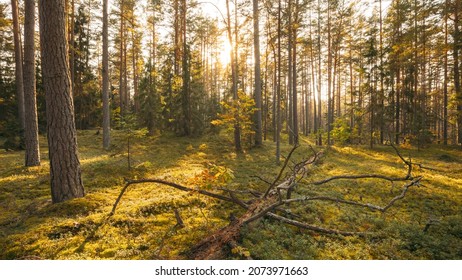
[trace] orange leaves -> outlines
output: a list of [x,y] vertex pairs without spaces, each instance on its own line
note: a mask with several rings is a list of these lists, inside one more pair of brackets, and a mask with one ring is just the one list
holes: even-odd
[[226,167],[213,164],[209,163],[208,165],[209,167],[197,175],[189,179],[189,183],[195,185],[211,188],[213,186],[218,187],[223,186],[233,179],[234,175],[232,170]]

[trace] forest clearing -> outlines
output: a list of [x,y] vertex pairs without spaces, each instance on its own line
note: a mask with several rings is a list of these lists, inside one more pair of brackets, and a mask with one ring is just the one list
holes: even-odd
[[[47,160],[39,167],[26,168],[22,166],[23,152],[1,152],[0,189],[0,243],[1,259],[185,259],[190,248],[211,233],[230,222],[229,215],[239,216],[244,211],[230,203],[218,201],[194,192],[183,192],[157,184],[133,185],[123,197],[115,214],[109,217],[112,207],[124,184],[124,178],[158,178],[211,191],[224,187],[243,190],[251,188],[264,191],[265,186],[255,175],[272,181],[281,167],[273,163],[273,143],[265,143],[264,147],[252,149],[244,153],[236,153],[228,138],[218,135],[189,139],[170,136],[132,138],[130,171],[127,164],[127,137],[122,133],[115,133],[113,148],[107,152],[98,145],[102,137],[93,131],[79,131],[82,171],[87,196],[57,204],[51,204]],[[238,248],[228,255],[228,259],[241,259],[250,256],[256,259],[460,259],[462,255],[462,218],[460,210],[462,205],[462,153],[459,149],[436,146],[420,151],[414,148],[403,149],[401,154],[436,170],[414,170],[424,177],[420,185],[410,189],[406,196],[385,213],[331,203],[313,202],[294,207],[292,214],[311,224],[342,230],[371,232],[369,236],[347,236],[323,234],[301,229],[264,218],[245,227]],[[365,147],[334,147],[327,150],[321,160],[295,191],[296,196],[311,194],[326,195],[383,205],[401,191],[401,183],[384,182],[377,184],[367,179],[351,182],[339,181],[320,186],[312,186],[310,182],[341,174],[366,174],[378,172],[390,176],[401,176],[407,170],[391,147],[377,147],[372,150]],[[311,153],[304,137],[302,146],[294,154],[294,161]],[[185,227],[176,227],[175,209],[181,216]],[[225,178],[211,178],[220,170]],[[283,146],[283,151],[289,153],[291,146]],[[210,172],[210,177],[203,177],[204,171]],[[48,158],[44,152],[42,158]]]

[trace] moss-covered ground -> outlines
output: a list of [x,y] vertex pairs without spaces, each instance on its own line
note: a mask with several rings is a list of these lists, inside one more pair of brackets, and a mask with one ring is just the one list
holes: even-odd
[[[157,184],[132,185],[122,199],[114,216],[107,217],[124,184],[124,178],[160,178],[185,185],[213,189],[218,186],[236,189],[265,189],[265,183],[252,176],[257,175],[269,181],[273,180],[280,167],[274,163],[274,143],[268,140],[263,147],[236,153],[227,138],[219,135],[209,135],[199,138],[180,138],[166,135],[153,137],[132,135],[129,171],[127,157],[127,135],[114,130],[111,150],[107,151],[101,148],[102,137],[93,131],[79,131],[78,139],[86,196],[59,204],[51,204],[46,139],[41,137],[42,166],[30,168],[23,167],[24,152],[0,151],[0,259],[183,259],[191,246],[215,230],[229,223],[229,215],[238,215],[243,211],[230,203],[220,202],[196,193],[187,193]],[[258,259],[462,259],[462,149],[455,147],[432,146],[423,150],[408,148],[402,150],[403,155],[434,169],[430,170],[415,168],[414,174],[425,176],[420,186],[411,188],[404,199],[399,201],[384,214],[360,208],[324,202],[312,202],[291,208],[292,216],[307,223],[330,228],[353,231],[367,231],[373,233],[366,237],[347,237],[323,235],[285,225],[266,219],[261,219],[244,229],[239,251]],[[312,186],[309,182],[341,174],[378,173],[393,176],[404,176],[407,168],[390,147],[379,146],[371,150],[365,147],[353,146],[349,147],[332,147],[325,151],[322,161],[311,169],[308,177],[297,188],[297,195],[311,195],[316,194],[382,205],[401,192],[402,184],[367,179],[354,181],[334,181],[321,186]],[[302,147],[296,151],[293,162],[310,156],[309,139],[302,139]],[[176,227],[175,208],[179,212],[185,224],[182,228]],[[291,146],[282,146],[282,154],[287,154]],[[229,258],[240,258],[238,253]]]

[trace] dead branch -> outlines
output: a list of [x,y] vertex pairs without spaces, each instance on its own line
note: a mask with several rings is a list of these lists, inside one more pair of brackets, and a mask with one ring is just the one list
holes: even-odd
[[249,177],[252,178],[256,178],[265,183],[269,185],[273,184],[272,183],[261,177],[257,175],[253,175]]
[[407,178],[411,178],[412,170],[413,165],[411,159],[407,160],[402,156],[400,152],[396,147],[394,144],[390,143],[390,145],[395,151],[399,157],[408,167],[408,171],[406,179]]
[[196,192],[201,194],[207,196],[221,200],[231,202],[236,202],[232,198],[204,190],[199,189],[195,189],[183,186],[176,183],[171,182],[159,179],[140,179],[138,180],[125,180],[127,181],[121,192],[115,202],[111,211],[109,215],[110,216],[114,215],[119,202],[129,186],[136,184],[147,183],[155,183],[169,186],[183,191],[190,192]]
[[286,158],[282,167],[279,173],[273,182],[268,188],[265,193],[263,197],[266,198],[270,192],[276,185],[276,184],[280,179],[293,153],[299,146],[298,145],[294,145],[293,147]]
[[419,184],[423,177],[422,178],[421,176],[416,178],[404,186],[402,193],[398,196],[394,197],[389,203],[389,204],[384,207],[383,208],[382,212],[384,212],[392,206],[395,202],[404,198],[407,192],[411,186],[414,186]]
[[175,209],[174,212],[177,223],[176,224],[177,227],[182,228],[185,226],[183,221],[178,210],[179,209]]
[[376,210],[382,212],[386,212],[396,201],[401,199],[405,197],[405,195],[410,187],[414,186],[419,184],[422,178],[423,177],[418,177],[404,186],[401,194],[395,197],[386,205],[382,207],[376,205],[370,204],[361,203],[356,201],[347,200],[325,196],[303,197],[298,198],[294,199],[288,199],[283,201],[284,204],[288,204],[295,203],[310,201],[326,201],[362,207],[368,208],[372,210]]
[[342,175],[334,176],[327,178],[323,180],[312,182],[309,184],[316,185],[320,185],[336,180],[346,180],[369,179],[380,179],[392,182],[413,180],[414,179],[412,175],[413,168],[414,163],[410,160],[406,160],[401,154],[399,150],[392,144],[389,145],[394,149],[398,156],[408,167],[406,176],[402,177],[393,177],[387,176],[380,174],[372,174],[350,175]]
[[378,206],[370,204],[366,204],[354,201],[331,197],[325,196],[316,196],[312,197],[300,197],[300,198],[284,200],[284,204],[288,204],[299,203],[310,201],[324,201],[333,202],[339,204],[344,204],[362,207],[374,210],[382,211],[383,207]]
[[406,177],[391,177],[378,174],[364,174],[362,175],[343,175],[333,176],[323,180],[312,182],[309,183],[315,185],[320,185],[336,180],[340,180],[342,179],[347,180],[368,179],[381,179],[392,182],[401,181],[406,181],[410,179]]
[[294,220],[283,217],[273,213],[267,213],[266,215],[269,217],[284,223],[295,226],[299,228],[305,229],[316,232],[326,234],[330,234],[346,236],[364,236],[369,234],[370,233],[360,232],[355,232],[341,231],[332,229],[328,229],[316,226],[311,225]]
[[[322,152],[317,152],[312,148],[313,156],[294,165],[284,180],[280,181],[285,171],[291,161],[291,157],[298,146],[294,146],[285,159],[284,163],[274,181],[271,183],[257,176],[253,176],[269,185],[264,194],[254,190],[236,190],[218,187],[217,191],[221,191],[228,195],[219,194],[214,192],[183,186],[179,184],[158,179],[127,180],[112,209],[110,215],[114,215],[117,205],[130,185],[145,183],[154,183],[169,186],[185,192],[195,192],[210,197],[235,204],[245,209],[245,213],[239,217],[232,220],[229,225],[208,236],[191,248],[188,257],[195,259],[219,259],[225,257],[224,247],[237,248],[242,227],[261,218],[266,217],[300,228],[323,234],[328,234],[348,236],[354,235],[359,236],[365,236],[373,233],[365,232],[344,231],[320,227],[289,218],[291,216],[290,211],[281,208],[295,203],[307,203],[313,201],[323,201],[366,208],[372,211],[386,212],[399,200],[404,198],[410,187],[419,185],[422,177],[413,177],[412,170],[413,163],[402,156],[396,147],[392,146],[402,161],[408,166],[407,175],[403,177],[391,177],[380,174],[350,175],[335,176],[322,180],[308,183],[312,185],[322,185],[335,180],[347,180],[370,179],[386,180],[393,183],[400,181],[406,182],[401,193],[390,200],[385,206],[381,206],[345,199],[326,196],[307,196],[291,198],[296,186],[302,182],[301,180],[306,177],[309,171],[309,166],[314,164],[322,157]],[[182,225],[183,223],[178,211],[176,209],[175,214],[177,225]]]

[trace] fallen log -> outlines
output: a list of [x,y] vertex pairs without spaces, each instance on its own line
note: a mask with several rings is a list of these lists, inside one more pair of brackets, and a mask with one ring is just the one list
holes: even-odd
[[[388,177],[380,174],[344,175],[332,177],[319,181],[304,183],[314,186],[322,185],[335,180],[348,180],[367,179],[386,180],[391,182],[406,181],[400,194],[392,198],[385,206],[381,206],[339,198],[326,196],[301,196],[292,198],[293,192],[302,179],[306,178],[311,166],[317,163],[324,153],[313,151],[313,156],[294,165],[284,177],[284,172],[288,166],[291,158],[297,148],[296,145],[290,152],[278,174],[272,183],[258,177],[269,185],[264,193],[253,190],[234,190],[222,188],[212,192],[198,188],[187,187],[179,184],[159,179],[149,179],[127,180],[114,204],[109,216],[114,215],[117,207],[127,189],[133,185],[145,183],[153,183],[168,186],[186,192],[196,192],[202,195],[234,204],[245,209],[245,213],[239,217],[233,219],[229,224],[203,239],[191,248],[186,254],[189,259],[222,259],[226,257],[230,250],[238,246],[242,229],[246,225],[265,217],[293,226],[322,234],[349,236],[364,236],[374,234],[370,232],[363,232],[347,231],[325,228],[321,226],[308,224],[288,217],[288,212],[280,206],[289,206],[296,203],[308,203],[314,201],[322,201],[365,208],[374,211],[386,212],[390,208],[399,200],[404,198],[410,188],[419,184],[423,177],[414,177],[412,173],[413,162],[403,158],[397,149],[393,147],[401,159],[408,167],[407,174],[402,177]],[[176,211],[177,224],[184,224]],[[238,196],[251,195],[250,199],[243,199]]]

